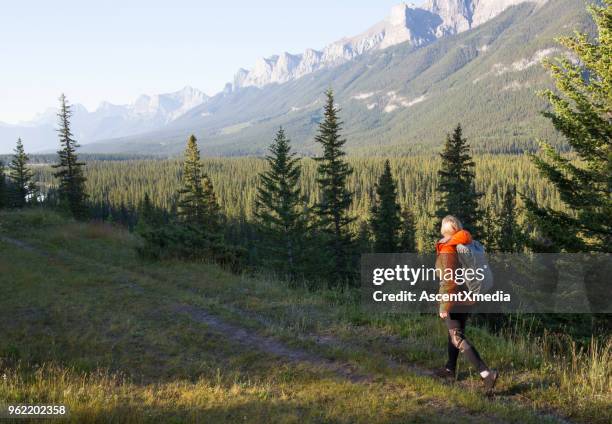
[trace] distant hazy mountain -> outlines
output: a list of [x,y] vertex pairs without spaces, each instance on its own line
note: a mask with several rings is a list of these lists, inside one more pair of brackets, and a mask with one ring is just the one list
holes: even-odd
[[[473,147],[491,151],[515,151],[534,147],[540,138],[552,139],[556,134],[540,113],[546,103],[534,93],[540,88],[551,86],[551,80],[540,64],[543,58],[565,54],[553,39],[559,35],[571,33],[576,29],[591,31],[592,25],[582,0],[556,0],[532,2],[513,0],[430,0],[419,13],[439,16],[430,27],[420,27],[418,38],[413,27],[405,26],[413,38],[382,48],[385,37],[407,37],[401,25],[393,27],[394,19],[388,18],[382,26],[385,30],[367,32],[372,38],[361,36],[350,39],[355,46],[370,45],[363,40],[378,40],[379,45],[340,63],[300,74],[295,67],[293,76],[279,72],[269,74],[286,82],[272,82],[272,77],[246,75],[234,90],[228,89],[189,111],[159,131],[89,145],[86,150],[92,152],[124,152],[173,154],[181,152],[188,134],[194,133],[202,143],[206,155],[264,154],[278,126],[283,126],[299,151],[308,155],[319,149],[313,141],[321,114],[323,92],[332,86],[339,104],[349,151],[366,154],[395,153],[440,147],[448,131],[461,121]],[[393,9],[392,16],[412,15],[417,8],[402,5]],[[292,59],[298,62],[315,53],[308,52]]]
[[[201,105],[209,99],[204,93],[191,87],[187,87],[174,93],[161,94],[152,96],[142,95],[132,103],[127,105],[116,105],[103,101],[94,112],[88,112],[86,108],[79,104],[74,104],[72,108],[73,114],[73,131],[77,140],[83,145],[94,141],[145,133],[163,128],[193,108]],[[27,150],[32,152],[57,148],[57,134],[55,130],[57,121],[57,109],[49,108],[29,122],[16,125],[0,124],[0,153],[11,151],[17,138],[21,137]]]

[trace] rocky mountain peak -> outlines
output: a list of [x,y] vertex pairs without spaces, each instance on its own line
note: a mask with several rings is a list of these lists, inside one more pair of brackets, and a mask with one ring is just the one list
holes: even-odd
[[401,3],[392,8],[388,17],[363,33],[353,37],[344,38],[329,45],[321,50],[308,49],[302,54],[296,55],[285,53],[258,60],[251,70],[239,69],[234,78],[234,89],[252,86],[261,87],[274,83],[283,83],[303,76],[321,69],[339,65],[371,50],[382,49],[405,42],[415,46],[420,46],[433,42],[438,38],[463,32],[481,24],[495,17],[511,6],[526,2],[544,3],[549,0],[429,0],[420,8],[413,4]]
[[441,17],[442,22],[436,30],[437,37],[441,37],[448,34],[456,34],[468,30],[472,28],[473,15],[475,6],[475,0],[429,0],[425,3],[424,8]]
[[390,15],[387,19],[390,25],[397,26],[406,26],[406,13],[409,7],[405,2],[400,4],[392,7]]

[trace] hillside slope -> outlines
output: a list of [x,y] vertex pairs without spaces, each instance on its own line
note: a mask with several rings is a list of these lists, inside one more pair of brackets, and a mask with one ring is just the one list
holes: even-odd
[[139,240],[121,229],[102,223],[83,224],[67,221],[50,212],[30,211],[0,214],[0,290],[0,321],[0,399],[9,404],[62,404],[68,407],[73,422],[109,421],[128,422],[412,422],[565,422],[560,413],[578,422],[603,423],[611,420],[609,381],[605,370],[611,358],[609,349],[567,357],[548,354],[549,338],[530,340],[528,335],[515,333],[502,338],[475,327],[469,330],[483,353],[503,374],[496,396],[487,399],[478,387],[478,377],[461,367],[461,381],[451,386],[431,377],[431,368],[444,358],[445,329],[437,318],[425,316],[372,316],[361,311],[350,292],[306,292],[272,280],[231,275],[212,265],[189,263],[149,263],[139,261],[133,251]]
[[470,31],[440,39],[421,48],[406,43],[362,55],[338,67],[322,70],[283,84],[271,84],[262,88],[250,87],[219,94],[200,107],[195,108],[162,131],[90,145],[86,152],[151,152],[170,154],[181,152],[187,134],[194,132],[205,143],[207,155],[262,154],[276,129],[282,124],[302,153],[314,153],[313,139],[321,114],[323,91],[332,86],[341,107],[349,149],[354,152],[369,153],[393,150],[402,152],[440,145],[446,132],[461,121],[473,145],[483,150],[506,151],[533,147],[537,138],[555,136],[546,121],[538,115],[545,104],[533,93],[551,83],[539,63],[544,57],[562,54],[554,42],[555,36],[591,26],[583,2],[578,0],[555,0],[540,6],[533,3],[515,5],[490,21]]

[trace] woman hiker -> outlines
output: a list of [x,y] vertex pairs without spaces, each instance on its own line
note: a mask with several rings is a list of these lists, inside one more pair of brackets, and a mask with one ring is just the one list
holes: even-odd
[[[460,351],[479,372],[487,391],[493,390],[498,376],[497,371],[489,369],[480,356],[477,350],[465,337],[465,327],[471,308],[471,304],[452,302],[441,302],[439,308],[439,316],[444,320],[448,330],[448,361],[445,366],[436,373],[443,378],[455,378],[457,361]],[[463,229],[461,222],[455,217],[449,215],[442,220],[441,231],[442,239],[436,243],[436,267],[444,277],[444,270],[456,270],[459,265],[457,250],[457,245],[465,245],[472,242],[472,238],[469,232]],[[448,294],[457,293],[463,289],[461,285],[457,285],[452,277],[441,280],[439,294]]]

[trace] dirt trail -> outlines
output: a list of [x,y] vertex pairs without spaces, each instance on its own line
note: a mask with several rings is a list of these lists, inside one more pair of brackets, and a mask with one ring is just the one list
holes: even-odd
[[[315,344],[321,347],[345,350],[359,350],[364,349],[364,346],[346,342],[328,334],[324,335],[313,333],[295,336],[301,340]],[[387,355],[377,355],[377,359],[384,361],[385,366],[391,369],[407,371],[417,375],[438,378],[435,374],[433,370],[413,364],[397,361]],[[256,322],[264,328],[275,326],[274,322],[257,314],[247,311],[242,310],[230,305],[223,305],[223,309],[238,316],[246,317],[251,321]],[[393,338],[389,338],[390,343],[396,345],[403,342],[401,340]]]
[[373,375],[358,373],[355,367],[350,364],[328,359],[305,350],[289,347],[281,342],[272,338],[260,335],[252,331],[226,322],[200,308],[184,304],[178,304],[173,307],[174,312],[185,314],[195,321],[207,325],[215,332],[220,333],[232,341],[246,348],[250,348],[276,356],[280,357],[289,362],[296,363],[308,363],[315,367],[330,371],[353,382],[366,382],[375,380]]

